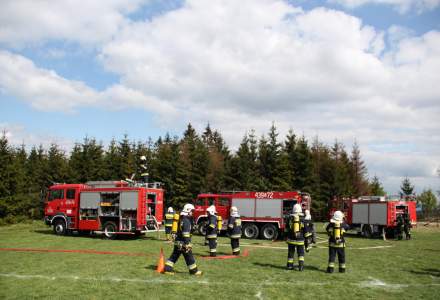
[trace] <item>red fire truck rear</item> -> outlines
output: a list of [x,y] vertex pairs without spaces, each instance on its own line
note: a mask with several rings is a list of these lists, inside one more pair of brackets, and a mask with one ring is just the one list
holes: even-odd
[[412,225],[416,225],[417,218],[416,215],[416,202],[411,199],[400,199],[400,197],[372,196],[363,196],[356,199],[343,198],[341,199],[333,199],[331,202],[330,214],[337,210],[341,210],[345,215],[345,219],[348,225],[359,233],[368,238],[380,234],[393,235],[397,225],[397,219],[398,215],[408,214]]
[[215,205],[218,215],[222,217],[223,221],[223,227],[225,230],[231,206],[237,207],[241,216],[243,237],[252,239],[259,237],[263,239],[275,240],[284,228],[285,224],[284,220],[286,216],[292,213],[293,206],[297,203],[301,203],[304,209],[310,209],[311,199],[309,194],[297,191],[279,192],[258,192],[245,191],[241,192],[231,192],[215,194],[200,194],[194,202],[195,209],[194,218],[200,234],[204,235],[204,230],[207,220],[206,209],[211,205]]
[[103,233],[106,238],[112,239],[121,234],[138,235],[161,224],[163,217],[163,196],[164,192],[159,183],[130,184],[126,181],[97,181],[84,184],[57,184],[50,187],[48,193],[45,205],[45,223],[53,228],[55,234],[62,235],[72,231],[85,232],[94,232]]

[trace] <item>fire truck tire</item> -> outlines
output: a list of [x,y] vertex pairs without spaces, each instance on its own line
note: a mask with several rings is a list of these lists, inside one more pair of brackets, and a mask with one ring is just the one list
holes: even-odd
[[106,221],[108,222],[104,223],[103,230],[104,234],[104,238],[109,239],[116,239],[117,235],[115,233],[117,230],[116,224],[112,221]]
[[260,238],[268,240],[276,240],[278,236],[278,229],[276,225],[272,224],[269,223],[264,225],[261,230]]
[[201,221],[198,224],[197,230],[200,235],[205,236],[206,232],[206,229],[207,221],[205,220]]
[[363,236],[367,238],[371,238],[372,236],[372,230],[370,225],[366,224],[364,226],[363,224],[362,232]]
[[54,222],[53,229],[55,234],[58,235],[65,235],[67,232],[67,227],[65,221],[62,219],[58,219]]
[[259,234],[259,229],[257,225],[252,223],[248,223],[243,226],[243,233],[242,233],[244,238],[253,239],[254,239],[258,238]]

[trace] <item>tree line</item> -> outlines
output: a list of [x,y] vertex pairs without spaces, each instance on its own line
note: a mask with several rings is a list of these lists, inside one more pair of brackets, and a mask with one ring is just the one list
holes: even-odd
[[126,134],[121,140],[113,139],[107,147],[94,138],[86,137],[81,143],[76,143],[70,153],[66,154],[57,144],[51,144],[48,150],[40,146],[34,146],[27,152],[25,144],[18,147],[10,145],[4,133],[0,139],[0,218],[3,223],[8,222],[19,221],[24,218],[41,218],[43,205],[40,192],[54,183],[81,183],[98,180],[119,180],[127,178],[136,173],[135,179],[140,179],[140,156],[146,157],[150,183],[156,181],[164,184],[166,206],[180,207],[202,192],[243,191],[278,191],[297,190],[310,193],[312,197],[312,209],[315,215],[325,215],[328,200],[334,197],[369,195],[383,195],[384,191],[379,179],[375,176],[369,181],[366,166],[361,157],[359,146],[356,142],[348,153],[343,144],[337,140],[330,146],[323,143],[316,137],[310,142],[303,136],[297,136],[292,129],[281,140],[274,123],[266,134],[257,137],[253,130],[245,133],[237,150],[233,151],[227,146],[220,132],[207,125],[202,133],[197,133],[190,123],[181,137],[166,135],[154,141],[150,138],[146,141],[131,141]]

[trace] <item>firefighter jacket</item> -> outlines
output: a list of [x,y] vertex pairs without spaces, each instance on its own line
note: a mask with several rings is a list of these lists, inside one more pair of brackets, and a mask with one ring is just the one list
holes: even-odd
[[346,223],[342,222],[336,222],[331,221],[326,227],[326,232],[328,233],[329,239],[329,247],[341,248],[345,248],[345,242],[344,233],[348,230],[349,226]]
[[206,226],[206,236],[208,239],[217,238],[218,223],[217,222],[217,217],[218,216],[209,214],[208,217],[208,222]]
[[193,218],[189,216],[180,215],[180,219],[176,238],[176,242],[181,243],[185,245],[189,245],[191,242],[192,223],[191,219]]
[[288,244],[299,245],[304,245],[305,228],[304,223],[304,219],[300,216],[298,214],[294,214],[289,216],[286,221],[285,233],[287,237],[287,242]]
[[227,230],[228,230],[229,237],[233,239],[237,239],[241,237],[241,218],[238,216],[230,216],[228,220],[228,226]]
[[167,227],[171,227],[173,222],[174,214],[172,213],[167,213],[165,216],[165,226]]
[[307,238],[312,236],[314,231],[314,225],[312,221],[310,220],[304,220],[304,233],[305,231],[304,237]]

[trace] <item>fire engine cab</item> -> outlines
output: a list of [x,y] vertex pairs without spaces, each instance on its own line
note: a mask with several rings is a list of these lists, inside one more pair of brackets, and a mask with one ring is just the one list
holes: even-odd
[[151,183],[135,184],[125,181],[95,181],[84,184],[57,184],[50,187],[47,196],[45,206],[45,223],[53,228],[55,234],[62,235],[72,231],[103,233],[104,237],[112,239],[121,234],[138,235],[161,224],[163,217],[163,196],[164,192],[159,183]]
[[311,199],[309,194],[297,191],[279,192],[259,192],[243,191],[241,192],[228,192],[216,194],[200,194],[194,201],[195,210],[194,217],[198,230],[201,235],[205,235],[205,228],[207,221],[207,215],[206,210],[210,205],[215,205],[218,215],[222,217],[223,223],[223,228],[226,229],[229,216],[230,208],[233,206],[237,207],[242,221],[242,231],[243,237],[251,239],[258,238],[272,240],[276,239],[285,226],[285,217],[292,213],[292,208],[296,203],[300,203],[304,209],[310,209]]
[[416,213],[416,202],[412,199],[401,199],[400,197],[372,196],[363,196],[356,199],[344,198],[336,198],[330,201],[330,208],[329,212],[331,216],[335,210],[341,210],[345,215],[345,222],[353,229],[364,236],[369,238],[375,235],[393,235],[397,225],[397,218],[399,215],[408,214],[412,225],[416,225],[417,218]]

